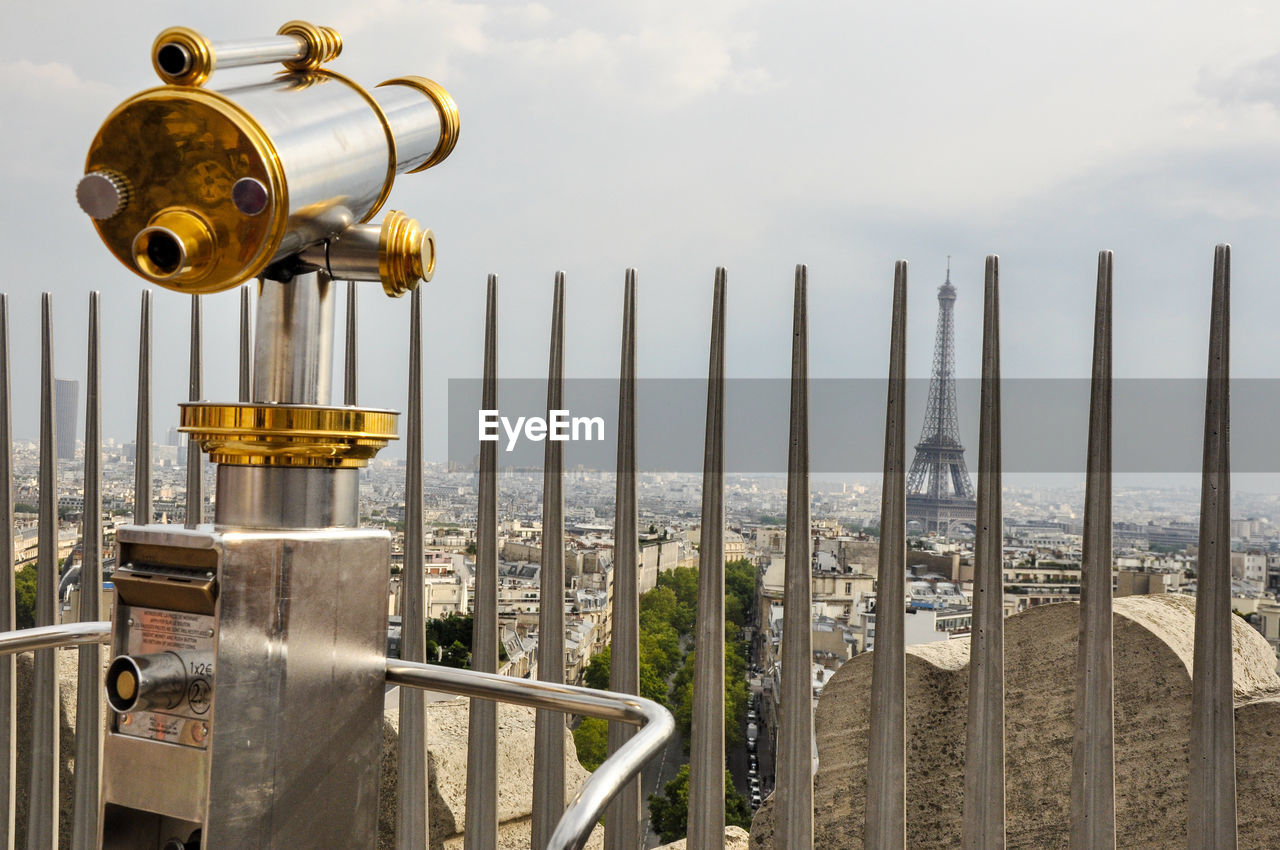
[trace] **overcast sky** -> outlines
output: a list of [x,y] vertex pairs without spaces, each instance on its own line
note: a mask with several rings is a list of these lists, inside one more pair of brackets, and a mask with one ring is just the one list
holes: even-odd
[[[623,270],[638,268],[641,377],[704,376],[714,266],[729,269],[727,371],[738,378],[788,375],[793,264],[810,264],[811,370],[815,377],[877,377],[885,372],[893,262],[911,261],[910,374],[929,374],[938,287],[951,254],[960,375],[977,374],[983,256],[1001,254],[1005,374],[1021,377],[1088,375],[1096,251],[1115,249],[1116,374],[1131,377],[1203,376],[1213,245],[1233,243],[1233,372],[1240,377],[1280,376],[1280,41],[1280,5],[1265,3],[812,2],[630,1],[625,3],[311,2],[117,3],[10,3],[0,37],[2,224],[15,357],[15,431],[35,436],[39,291],[55,293],[58,376],[83,377],[87,292],[103,290],[107,435],[128,439],[133,429],[137,303],[144,284],[110,256],[73,200],[88,144],[104,117],[124,97],[155,84],[148,48],[159,29],[183,23],[216,38],[265,36],[294,16],[336,26],[346,42],[336,68],[368,85],[405,73],[431,76],[452,91],[462,115],[461,141],[443,166],[400,178],[388,203],[434,228],[440,253],[436,276],[425,291],[427,391],[442,407],[447,380],[479,373],[485,275],[500,275],[500,371],[509,378],[544,375],[553,273],[567,272],[567,375],[616,376]],[[361,402],[403,407],[408,302],[387,300],[373,284],[361,304]],[[185,394],[187,298],[157,289],[155,426],[163,434]],[[206,397],[235,399],[236,293],[206,297]],[[444,428],[433,429],[428,412],[427,456],[444,457]],[[1233,429],[1272,428],[1272,423],[1236,422]],[[1159,427],[1200,429],[1197,420]]]

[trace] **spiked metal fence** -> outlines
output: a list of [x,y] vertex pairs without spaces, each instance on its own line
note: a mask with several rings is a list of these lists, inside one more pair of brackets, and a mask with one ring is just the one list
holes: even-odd
[[[497,845],[497,700],[537,707],[533,825],[534,847],[580,847],[606,807],[609,850],[638,849],[644,831],[637,772],[674,731],[671,714],[638,696],[636,437],[637,275],[626,271],[619,394],[615,583],[610,693],[564,685],[564,529],[561,445],[546,442],[538,682],[498,676],[496,445],[480,445],[474,671],[459,671],[424,664],[421,291],[414,291],[409,338],[408,454],[402,655],[387,662],[386,681],[401,687],[398,848],[426,847],[429,836],[424,688],[472,697],[468,762],[466,847],[477,850]],[[42,299],[38,584],[35,628],[15,632],[13,571],[0,569],[0,848],[14,846],[15,730],[13,653],[35,651],[27,848],[55,847],[60,826],[56,647],[80,646],[72,833],[75,850],[97,846],[101,649],[110,632],[93,590],[101,584],[99,307],[97,292],[90,299],[83,570],[79,624],[54,625],[58,587],[52,296]],[[1228,361],[1230,248],[1215,250],[1206,405],[1191,729],[1189,848],[1236,846],[1229,537]],[[1078,657],[1070,841],[1077,848],[1116,847],[1111,614],[1111,253],[1101,252],[1098,263]],[[974,593],[962,845],[973,849],[1005,846],[999,263],[992,255],[986,260]],[[894,268],[884,455],[878,597],[864,841],[869,848],[902,848],[906,844],[903,591],[905,567],[905,364],[907,263]],[[783,639],[775,846],[803,850],[813,844],[813,699],[811,687],[807,301],[807,268],[798,265],[795,275]],[[717,269],[714,281],[707,402],[690,796],[690,846],[722,847],[724,830],[724,710],[723,703],[725,270]],[[140,318],[134,518],[144,524],[152,519],[150,460],[151,297],[143,293]],[[566,806],[564,766],[565,714],[609,719],[609,758]],[[13,498],[7,300],[0,298],[0,553],[13,553]],[[563,406],[565,276],[555,275],[547,410]],[[482,397],[486,409],[497,409],[497,279],[489,277],[485,320]],[[356,404],[356,300],[348,289],[345,402]],[[191,301],[190,398],[201,397],[200,300]],[[193,526],[203,516],[199,448],[189,456],[186,523]],[[242,294],[240,393],[248,398],[250,337],[247,290]]]

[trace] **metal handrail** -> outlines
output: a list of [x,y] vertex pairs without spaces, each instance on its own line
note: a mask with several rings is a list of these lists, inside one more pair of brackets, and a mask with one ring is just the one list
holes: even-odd
[[668,710],[652,701],[636,696],[419,663],[388,659],[385,675],[388,683],[439,691],[458,695],[596,717],[642,727],[639,732],[595,771],[581,787],[565,809],[547,845],[548,850],[580,850],[611,800],[669,740],[675,729],[674,718]]
[[[676,728],[670,711],[645,698],[576,686],[556,684],[398,660],[388,658],[385,677],[388,683],[488,700],[602,718],[641,727],[640,731],[591,775],[565,809],[548,844],[548,850],[581,850],[608,803],[668,741]],[[93,621],[0,632],[0,656],[27,651],[110,642],[111,622]]]
[[87,644],[109,642],[111,634],[111,623],[107,621],[90,621],[22,629],[0,633],[0,656],[29,651],[77,646]]

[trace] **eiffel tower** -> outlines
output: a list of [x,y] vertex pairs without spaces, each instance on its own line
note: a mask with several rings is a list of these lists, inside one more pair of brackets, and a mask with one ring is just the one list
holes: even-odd
[[960,441],[956,407],[953,307],[957,291],[950,281],[948,257],[946,280],[938,289],[939,312],[927,412],[907,483],[906,510],[908,523],[918,523],[921,531],[948,534],[958,524],[974,524],[976,517],[975,492],[964,460],[964,449]]

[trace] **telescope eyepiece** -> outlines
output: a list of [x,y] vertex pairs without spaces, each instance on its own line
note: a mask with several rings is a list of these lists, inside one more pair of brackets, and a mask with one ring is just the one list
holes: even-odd
[[172,77],[179,77],[189,71],[192,65],[192,57],[189,51],[180,44],[173,42],[161,44],[156,53],[156,64],[164,73]]
[[216,61],[213,45],[208,39],[194,30],[184,27],[171,27],[161,32],[153,43],[152,52],[153,67],[163,82],[173,85],[199,86],[204,84],[212,72]]

